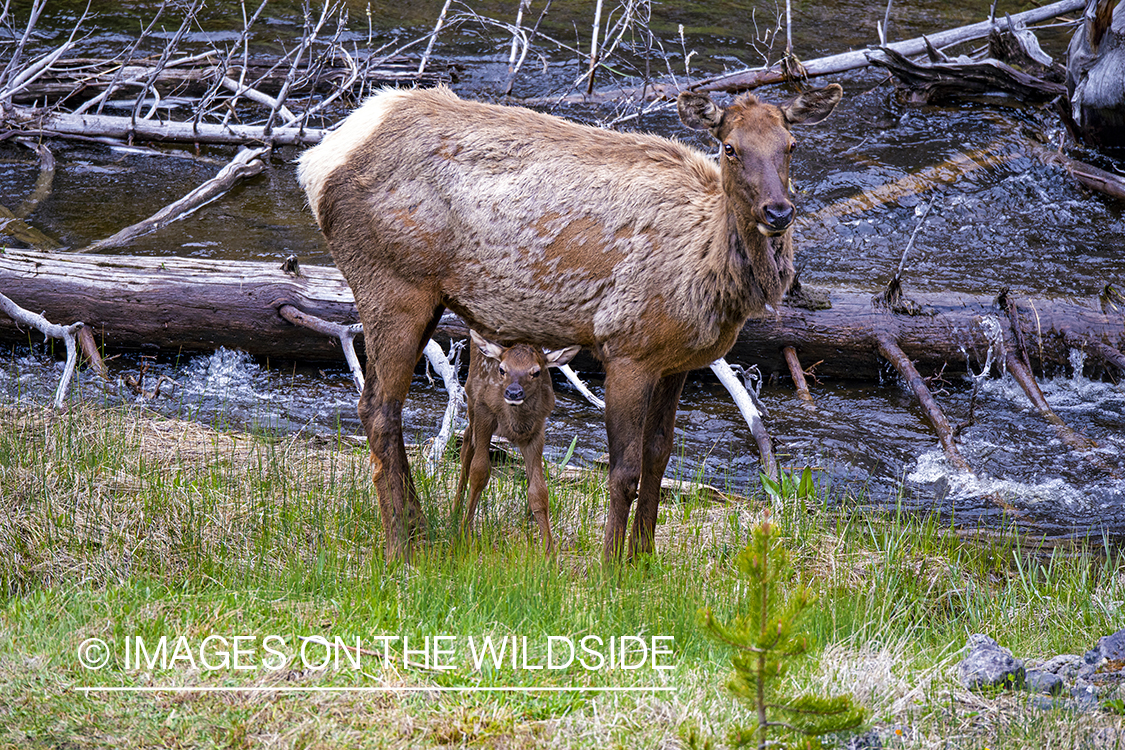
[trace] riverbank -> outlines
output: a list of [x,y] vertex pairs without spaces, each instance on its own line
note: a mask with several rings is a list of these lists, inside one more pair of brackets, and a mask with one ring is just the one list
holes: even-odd
[[[599,558],[606,500],[603,475],[550,479],[558,564],[543,562],[526,506],[522,468],[496,471],[478,518],[478,539],[453,547],[447,521],[458,468],[452,452],[433,478],[418,478],[432,538],[410,567],[384,565],[379,520],[364,447],[345,441],[232,433],[127,408],[74,407],[65,414],[30,406],[0,410],[0,582],[0,746],[371,747],[680,747],[692,734],[722,743],[729,726],[749,720],[723,687],[730,673],[729,652],[704,636],[695,619],[703,606],[726,620],[741,611],[742,590],[732,563],[769,504],[763,496],[724,501],[688,490],[663,501],[655,556],[621,570],[604,570]],[[1122,716],[1104,709],[1050,708],[1025,692],[976,693],[962,687],[957,668],[970,633],[987,633],[1023,659],[1083,653],[1125,623],[1125,558],[1097,540],[1044,552],[1026,538],[992,534],[964,540],[931,519],[864,510],[865,500],[828,487],[803,502],[793,497],[773,520],[781,526],[799,577],[821,597],[805,624],[814,648],[788,678],[797,690],[849,691],[867,710],[883,747],[1027,748],[1125,745]]]

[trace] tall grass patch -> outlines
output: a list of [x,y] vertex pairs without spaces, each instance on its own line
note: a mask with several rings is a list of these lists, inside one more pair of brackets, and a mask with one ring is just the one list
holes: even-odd
[[[603,566],[601,554],[606,495],[604,474],[549,471],[552,519],[561,552],[547,560],[526,503],[526,481],[519,463],[496,466],[471,539],[459,539],[449,521],[458,470],[453,448],[432,477],[417,476],[429,534],[408,564],[387,563],[365,445],[346,438],[233,433],[137,411],[78,406],[67,412],[3,409],[0,414],[0,746],[383,747],[454,746],[676,747],[689,736],[719,738],[749,716],[724,688],[730,670],[728,655],[700,631],[696,617],[703,606],[727,621],[745,609],[747,592],[733,566],[751,528],[767,516],[767,498],[734,499],[686,485],[663,498],[655,553],[624,566]],[[1121,730],[1120,716],[1028,711],[1025,698],[976,696],[958,687],[954,666],[969,632],[991,633],[1021,657],[1081,651],[1125,623],[1125,574],[1118,551],[1102,540],[1048,552],[1013,532],[966,540],[935,519],[867,510],[870,500],[832,488],[804,498],[786,497],[783,512],[772,514],[800,581],[820,595],[804,621],[812,648],[787,674],[793,691],[849,692],[873,716],[876,730],[908,747],[929,747],[938,737],[960,736],[958,747],[1021,747]],[[207,637],[253,636],[258,662],[267,633],[283,639],[284,663],[269,669],[208,668],[197,648]],[[624,637],[670,648],[642,667],[628,668],[608,657],[609,642]],[[150,658],[164,635],[170,657],[180,636],[197,653],[172,660],[127,663],[122,645],[140,637]],[[94,637],[110,645],[110,659],[97,670],[82,663],[79,648]],[[233,692],[82,693],[82,687],[237,689]],[[565,648],[589,637],[604,659],[567,662]],[[451,650],[434,658],[436,638]]]

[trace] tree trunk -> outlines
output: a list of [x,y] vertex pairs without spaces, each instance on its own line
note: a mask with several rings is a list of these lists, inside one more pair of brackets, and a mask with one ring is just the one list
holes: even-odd
[[[8,250],[0,254],[0,290],[18,304],[60,323],[83,321],[106,348],[117,349],[207,351],[223,346],[278,359],[343,360],[339,340],[289,322],[279,311],[285,304],[328,321],[350,324],[358,321],[351,292],[340,273],[333,267],[304,266],[287,271],[278,263],[90,255]],[[889,336],[925,375],[945,367],[947,373],[966,371],[966,351],[978,369],[990,346],[987,330],[998,325],[1007,329],[1009,316],[994,298],[955,293],[917,294],[914,299],[888,307],[883,295],[851,290],[830,290],[828,309],[811,309],[803,289],[796,304],[782,304],[777,314],[750,319],[727,358],[733,362],[758,365],[765,373],[789,376],[784,349],[793,346],[804,366],[820,377],[876,380],[880,371],[879,338]],[[1084,345],[1099,364],[1125,349],[1125,303],[1109,289],[1101,299],[1081,301],[1047,298],[1016,300],[1018,321],[1034,368],[1068,366],[1070,348]],[[467,329],[457,317],[448,313],[437,335],[442,340],[467,336]],[[0,314],[0,340],[27,341],[28,333]]]
[[1089,144],[1120,157],[1125,151],[1125,5],[1119,5],[1118,0],[1088,0],[1082,22],[1077,26],[1068,49],[1067,64],[1067,86],[1070,93],[1071,113],[1080,137]]

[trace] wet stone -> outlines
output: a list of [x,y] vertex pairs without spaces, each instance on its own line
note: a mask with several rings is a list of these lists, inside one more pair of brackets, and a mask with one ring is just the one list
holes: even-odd
[[960,678],[963,685],[971,690],[977,690],[991,688],[1017,688],[1023,686],[1025,679],[1025,669],[1022,663],[990,637],[980,634],[974,634],[970,636],[968,645],[969,653],[959,665]]

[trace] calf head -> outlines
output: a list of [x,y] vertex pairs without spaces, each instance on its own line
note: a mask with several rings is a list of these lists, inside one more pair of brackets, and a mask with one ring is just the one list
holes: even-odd
[[489,358],[497,361],[504,402],[510,406],[521,406],[528,400],[534,409],[546,393],[553,393],[547,371],[549,367],[560,367],[568,363],[579,351],[580,346],[572,346],[564,349],[543,351],[537,347],[524,344],[517,344],[511,347],[505,347],[485,339],[474,331],[470,331],[472,340],[482,354]]
[[832,84],[827,87],[808,91],[781,105],[768,104],[747,93],[725,108],[713,102],[707,94],[687,91],[680,94],[677,103],[680,119],[689,128],[709,131],[720,142],[723,152],[720,159],[724,190],[740,219],[767,236],[783,234],[792,224],[796,213],[789,198],[788,175],[790,156],[797,142],[788,130],[794,124],[819,122],[830,114],[842,97],[842,86]]

